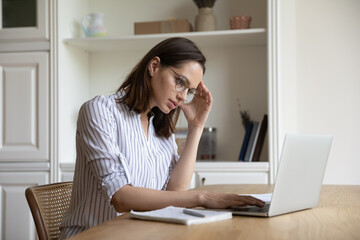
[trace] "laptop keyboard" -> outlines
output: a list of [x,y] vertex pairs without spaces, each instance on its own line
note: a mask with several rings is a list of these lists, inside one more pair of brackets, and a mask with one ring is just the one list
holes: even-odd
[[267,212],[269,211],[270,203],[268,203],[264,205],[265,206],[261,208],[261,207],[254,206],[238,207],[232,207],[232,209],[234,209],[244,212]]

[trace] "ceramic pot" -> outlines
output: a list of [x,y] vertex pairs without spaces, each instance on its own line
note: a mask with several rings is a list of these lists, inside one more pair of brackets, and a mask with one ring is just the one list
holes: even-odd
[[104,14],[102,13],[92,13],[88,15],[87,15],[82,18],[81,25],[86,37],[96,37],[105,36],[107,35],[107,31],[104,25],[103,18],[104,20]]
[[204,8],[200,8],[198,13],[195,18],[195,31],[211,31],[216,30],[216,18],[213,12],[213,9],[211,8],[206,7]]

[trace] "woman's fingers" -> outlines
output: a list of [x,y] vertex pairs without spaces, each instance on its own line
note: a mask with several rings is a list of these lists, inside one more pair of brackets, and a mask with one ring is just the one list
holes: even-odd
[[205,198],[204,207],[213,208],[228,208],[234,206],[243,206],[250,205],[255,206],[262,207],[266,204],[262,200],[249,196],[244,195],[230,194],[226,194],[210,192],[205,192]]
[[261,200],[250,196],[244,195],[238,195],[234,194],[233,196],[232,194],[232,201],[231,206],[243,206],[248,205],[262,207],[265,205],[265,204],[266,203]]
[[252,205],[262,207],[265,205],[265,201],[264,203],[262,200],[249,196],[239,196],[241,199],[245,204],[246,205]]
[[212,96],[210,92],[203,82],[200,82],[196,91],[196,94],[198,97],[206,99],[207,104],[208,103],[212,103]]

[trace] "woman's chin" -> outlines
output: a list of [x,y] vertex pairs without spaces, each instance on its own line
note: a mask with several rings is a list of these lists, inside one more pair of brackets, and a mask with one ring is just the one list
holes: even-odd
[[171,107],[167,106],[164,108],[160,108],[161,111],[165,114],[169,114],[171,111],[177,109],[175,108],[172,109]]

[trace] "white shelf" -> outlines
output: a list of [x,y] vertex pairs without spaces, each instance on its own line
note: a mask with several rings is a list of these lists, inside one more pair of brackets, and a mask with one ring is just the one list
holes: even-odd
[[197,161],[195,167],[195,171],[219,172],[268,172],[269,170],[269,162],[241,162],[237,161],[232,162],[218,161],[209,162],[205,161]]
[[218,31],[198,32],[177,33],[161,34],[134,35],[130,36],[110,37],[88,38],[74,38],[64,39],[63,42],[72,46],[91,52],[116,51],[149,49],[154,46],[159,42],[167,38],[174,37],[186,37],[197,43],[200,47],[223,46],[227,46],[232,47],[237,46],[266,45],[266,33],[265,29],[261,28],[259,29],[229,30]]

